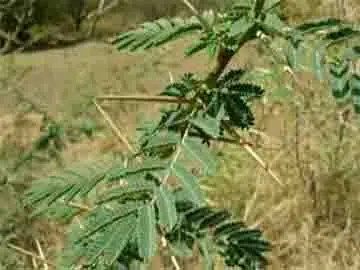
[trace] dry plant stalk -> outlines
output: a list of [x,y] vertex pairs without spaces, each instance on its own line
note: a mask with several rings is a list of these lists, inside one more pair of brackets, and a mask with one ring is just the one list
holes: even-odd
[[40,256],[30,251],[24,249],[13,244],[7,243],[7,247],[15,251],[24,255],[29,256],[36,260],[38,260],[51,266],[55,268],[56,266],[56,265],[50,262],[45,260]]
[[46,261],[47,261],[44,254],[43,250],[40,243],[38,239],[35,239],[35,241],[39,254],[42,259],[43,264],[43,268],[44,270],[48,270],[49,268],[49,267]]

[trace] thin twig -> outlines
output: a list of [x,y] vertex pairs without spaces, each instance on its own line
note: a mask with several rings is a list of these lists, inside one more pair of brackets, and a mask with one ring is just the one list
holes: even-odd
[[[282,186],[284,186],[283,182],[281,181],[271,169],[267,163],[256,153],[250,145],[245,144],[244,146],[243,144],[243,148],[256,160],[266,171],[276,182]],[[241,143],[242,139],[241,136],[238,131],[230,127],[229,126],[229,130],[240,140]]]
[[300,143],[301,145],[300,136],[300,115],[299,108],[297,104],[295,104],[295,118],[296,116],[295,123],[295,153],[296,161],[299,173],[299,175],[300,179],[305,180],[305,176],[304,169],[302,165],[303,164],[300,152]]
[[177,261],[175,256],[171,256],[171,261],[175,268],[175,270],[181,270],[180,266],[179,265],[178,261]]
[[49,267],[46,261],[47,261],[46,259],[40,243],[39,240],[35,239],[35,241],[37,248],[39,252],[39,254],[42,259],[43,264],[44,268],[44,270],[48,270],[49,268]]
[[97,109],[109,125],[115,134],[120,140],[130,151],[134,153],[135,151],[128,141],[125,136],[123,136],[121,132],[109,116],[96,101],[95,99],[94,102],[94,103]]
[[83,211],[88,212],[92,211],[93,209],[92,207],[82,204],[71,202],[70,202],[66,203],[66,204],[71,207],[77,208]]
[[37,255],[30,251],[24,249],[15,245],[8,243],[7,242],[7,247],[24,255],[26,255],[41,261],[47,264],[53,266],[51,267],[55,267],[56,265],[50,262],[44,260],[41,256]]
[[[101,16],[106,12],[112,9],[113,8],[114,8],[119,4],[119,0],[115,0],[109,4],[108,5],[103,7],[100,11],[100,16]],[[96,16],[99,16],[99,10],[98,8],[94,11],[89,13],[86,18],[87,19],[89,20]]]
[[210,26],[207,22],[201,15],[199,11],[187,0],[181,0],[189,9],[198,19],[205,29],[206,30],[209,32],[211,31],[211,27]]
[[108,95],[104,95],[102,96],[98,96],[97,95],[96,100],[102,100],[117,101],[115,100],[122,101],[127,101],[132,102],[130,101],[141,102],[139,101],[146,102],[169,103],[182,104],[191,102],[190,101],[190,100],[183,98],[178,98],[163,96],[154,96],[142,95],[128,96]]
[[179,146],[178,146],[175,154],[174,157],[171,162],[168,170],[166,174],[161,181],[161,184],[166,184],[171,174],[171,170],[172,170],[175,164],[179,158],[182,150],[182,148],[181,146],[183,146],[187,137],[188,136],[191,125],[188,125],[188,126],[185,131],[183,135],[182,139],[179,145],[181,145]]
[[33,267],[34,269],[38,269],[38,265],[36,259],[32,257],[31,259],[32,261]]

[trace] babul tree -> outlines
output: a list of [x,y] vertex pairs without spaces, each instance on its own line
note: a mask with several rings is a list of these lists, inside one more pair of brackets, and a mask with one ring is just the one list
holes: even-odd
[[[234,219],[228,211],[214,207],[208,203],[200,183],[202,177],[214,175],[217,168],[216,156],[212,151],[217,142],[236,142],[252,153],[267,170],[271,172],[250,147],[245,145],[240,136],[239,129],[245,130],[254,124],[254,116],[249,106],[262,96],[265,89],[244,79],[245,75],[253,70],[239,69],[227,69],[229,62],[248,42],[258,42],[266,45],[282,66],[294,74],[305,51],[312,54],[314,72],[317,77],[328,82],[334,96],[339,99],[342,109],[352,105],[360,113],[360,79],[351,64],[360,56],[360,47],[350,45],[359,36],[359,28],[351,23],[337,19],[327,18],[307,22],[291,27],[279,18],[279,0],[236,0],[225,12],[207,11],[201,14],[186,0],[182,0],[194,14],[189,18],[162,18],[152,22],[143,23],[140,28],[120,34],[113,42],[118,50],[132,52],[154,48],[189,35],[196,37],[196,41],[184,51],[188,57],[205,50],[211,58],[215,58],[215,64],[205,77],[188,72],[177,81],[173,81],[157,96],[102,97],[102,99],[113,99],[165,103],[159,120],[141,127],[141,135],[136,145],[130,145],[112,124],[112,126],[131,151],[120,161],[112,161],[86,165],[66,170],[61,174],[35,183],[26,194],[24,201],[29,206],[37,206],[35,214],[49,213],[69,221],[75,216],[79,217],[72,227],[59,266],[63,269],[111,269],[119,264],[127,268],[137,264],[146,265],[159,251],[170,256],[175,268],[180,269],[176,258],[190,256],[195,252],[199,252],[207,269],[213,269],[217,255],[222,256],[227,267],[239,267],[243,269],[264,269],[266,265],[266,252],[270,250],[271,244],[264,239],[260,228],[249,228],[241,222]],[[93,102],[111,125],[111,120],[102,109],[97,98]],[[274,40],[282,40],[284,48],[280,51],[272,45]],[[85,207],[80,200],[85,198],[92,203]]]

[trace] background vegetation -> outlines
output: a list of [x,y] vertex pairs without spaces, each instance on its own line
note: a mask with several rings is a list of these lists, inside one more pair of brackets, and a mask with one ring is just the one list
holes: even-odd
[[[119,5],[98,22],[93,41],[82,42],[88,31],[86,23],[77,32],[68,2],[57,1],[58,5],[42,0],[43,8],[41,13],[30,27],[32,35],[48,33],[65,36],[69,40],[83,43],[66,48],[26,53],[18,53],[1,57],[0,74],[0,241],[14,245],[0,245],[0,269],[31,269],[43,267],[41,260],[33,260],[22,251],[29,251],[38,256],[43,251],[50,262],[62,246],[63,230],[60,224],[29,219],[27,209],[22,208],[17,198],[32,180],[64,165],[121,151],[122,147],[110,133],[90,102],[92,96],[105,93],[154,93],[161,89],[170,69],[175,79],[187,69],[203,71],[208,63],[201,54],[190,60],[178,61],[186,42],[180,42],[145,55],[140,53],[136,57],[120,54],[102,41],[106,38],[141,21],[185,12],[178,0],[142,0],[120,1]],[[303,72],[296,83],[280,69],[277,74],[266,72],[272,64],[270,58],[267,62],[257,63],[257,55],[262,53],[261,48],[249,46],[247,55],[240,55],[230,64],[237,66],[260,64],[263,77],[260,83],[266,84],[268,76],[282,76],[277,84],[266,87],[274,90],[266,94],[261,104],[257,106],[256,127],[248,138],[285,183],[285,187],[279,187],[247,154],[229,146],[223,149],[224,161],[216,183],[209,178],[206,184],[213,203],[232,210],[250,225],[260,225],[276,247],[271,254],[270,269],[360,269],[359,247],[360,189],[357,177],[360,172],[359,128],[351,121],[342,124],[339,120],[337,107],[327,88],[313,80],[311,76]],[[345,5],[338,5],[343,1],[301,1],[286,0],[283,9],[290,22],[321,15],[334,15],[358,21],[360,5],[354,0],[344,1]],[[119,126],[130,135],[134,135],[136,122],[156,113],[156,109],[148,106],[113,104],[108,103],[107,107]],[[223,1],[192,1],[198,7],[204,8],[215,5],[224,5]],[[86,8],[92,10],[97,7],[95,1],[86,1]],[[47,139],[46,147],[36,147],[40,139]],[[58,46],[45,38],[45,47]]]

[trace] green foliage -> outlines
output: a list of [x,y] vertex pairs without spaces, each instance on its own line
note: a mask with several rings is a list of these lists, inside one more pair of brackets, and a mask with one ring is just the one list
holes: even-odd
[[[102,167],[86,166],[79,169],[65,170],[63,174],[34,185],[26,194],[24,202],[39,209],[35,213],[60,210],[59,216],[69,218],[83,211],[77,208],[80,200],[88,198],[93,190],[97,190],[97,195],[80,225],[75,226],[69,236],[68,245],[62,257],[62,266],[69,268],[79,264],[96,269],[112,268],[117,260],[127,267],[135,261],[145,264],[159,251],[159,243],[165,239],[169,244],[171,255],[188,257],[197,246],[207,269],[214,269],[216,255],[222,256],[227,266],[253,270],[263,268],[266,264],[265,254],[270,248],[270,244],[263,238],[260,230],[247,228],[245,224],[235,221],[228,211],[209,206],[200,185],[201,177],[213,175],[217,168],[216,158],[209,146],[221,140],[239,141],[236,129],[246,130],[254,124],[254,117],[250,107],[266,90],[242,77],[252,70],[226,70],[227,65],[235,54],[248,42],[281,39],[289,43],[294,57],[309,34],[314,35],[322,50],[315,55],[315,70],[318,74],[330,47],[356,36],[358,31],[355,27],[333,19],[305,23],[294,28],[287,26],[280,18],[278,11],[279,1],[269,0],[242,1],[238,0],[224,13],[206,12],[187,19],[160,19],[154,22],[144,23],[139,29],[120,34],[113,44],[120,50],[134,51],[154,48],[195,32],[199,33],[199,40],[184,53],[189,56],[206,48],[210,57],[216,56],[216,66],[203,78],[187,72],[179,80],[168,85],[161,94],[177,101],[176,105],[164,108],[158,121],[141,129],[141,136],[135,153],[127,157],[124,163],[112,162]],[[331,85],[334,96],[343,98],[351,92],[355,109],[359,112],[359,76],[350,72],[349,62],[358,57],[359,48],[355,46],[344,57],[330,64]],[[293,59],[286,64],[294,68],[293,58],[285,55],[285,59]]]
[[[294,28],[290,36],[291,46],[291,54],[295,55],[299,58],[304,58],[303,52],[309,51],[302,48],[309,48],[315,43],[314,49],[311,49],[313,57],[313,70],[316,77],[320,80],[328,82],[333,96],[336,98],[340,105],[345,106],[352,102],[355,112],[358,113],[356,102],[358,98],[358,94],[356,90],[356,79],[359,71],[354,67],[359,59],[359,48],[356,44],[360,39],[360,30],[359,26],[338,19],[328,18],[303,23]],[[296,64],[290,61],[289,64],[292,68],[296,68]]]

